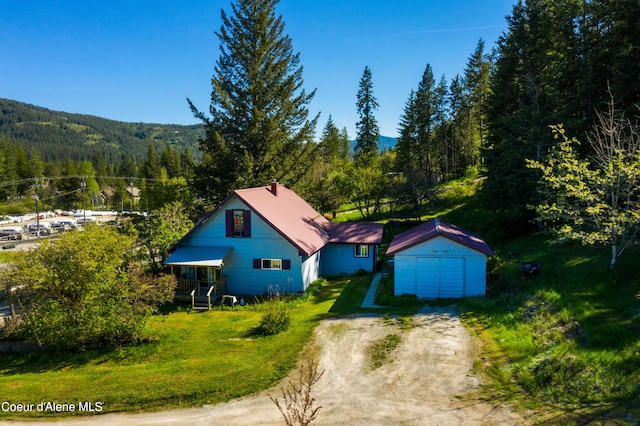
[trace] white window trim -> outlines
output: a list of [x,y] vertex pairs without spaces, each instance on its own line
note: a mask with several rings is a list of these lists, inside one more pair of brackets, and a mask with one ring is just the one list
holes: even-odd
[[[264,270],[282,270],[282,263],[283,265],[282,259],[262,258],[260,259],[261,263],[261,269]],[[264,263],[265,261],[269,261],[269,263],[270,267],[264,267]],[[279,267],[273,267],[273,265],[274,261],[278,262]]]
[[[369,245],[367,244],[356,244],[354,248],[355,257],[358,258],[368,258],[369,256]],[[363,256],[358,249],[359,247],[363,247],[363,245],[366,249],[366,252]]]

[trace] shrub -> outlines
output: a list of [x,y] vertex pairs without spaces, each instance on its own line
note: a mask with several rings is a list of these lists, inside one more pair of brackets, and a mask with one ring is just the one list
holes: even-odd
[[261,334],[266,336],[270,335],[274,335],[287,330],[290,327],[291,317],[290,311],[286,303],[279,298],[273,298],[263,304],[263,311],[259,328]]
[[408,294],[406,293],[401,295],[392,297],[389,302],[389,305],[393,307],[406,307],[419,305],[421,304],[420,300],[417,296],[413,294]]
[[78,350],[95,346],[128,344],[141,338],[147,320],[157,306],[172,299],[176,279],[172,276],[153,277],[145,274],[142,264],[131,258],[131,253],[135,253],[134,239],[123,236],[112,229],[89,226],[82,232],[67,232],[55,240],[43,241],[40,246],[14,259],[9,266],[0,272],[0,281],[8,288],[13,287],[23,317],[15,336],[51,349]]
[[309,285],[306,291],[308,297],[312,296],[316,294],[321,290],[322,286],[326,284],[326,279],[322,278],[318,278]]

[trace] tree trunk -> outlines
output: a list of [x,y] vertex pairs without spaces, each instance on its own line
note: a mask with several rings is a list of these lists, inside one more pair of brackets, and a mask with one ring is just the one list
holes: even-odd
[[613,270],[615,266],[617,260],[618,252],[617,246],[614,242],[613,244],[612,242],[611,251],[610,270]]

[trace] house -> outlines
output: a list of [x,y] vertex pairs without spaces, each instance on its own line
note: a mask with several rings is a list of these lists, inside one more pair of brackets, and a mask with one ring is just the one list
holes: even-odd
[[289,293],[303,292],[315,280],[322,275],[350,274],[359,270],[372,271],[375,267],[378,247],[382,238],[383,225],[364,223],[331,223],[314,209],[293,191],[275,182],[269,186],[235,190],[215,209],[207,214],[177,243],[165,264],[170,266],[179,279],[177,294],[189,294],[194,288],[199,295],[213,287],[218,295],[222,292],[239,295],[261,295],[271,290]]
[[414,294],[421,298],[453,298],[486,295],[486,256],[493,256],[493,251],[481,238],[462,229],[439,219],[435,219],[395,236],[385,254],[394,256],[394,295]]

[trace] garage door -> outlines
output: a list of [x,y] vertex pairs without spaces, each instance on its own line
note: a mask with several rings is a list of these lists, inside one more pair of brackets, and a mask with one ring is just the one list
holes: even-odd
[[454,298],[463,297],[464,293],[464,258],[458,257],[420,257],[416,259],[416,294],[418,297],[431,298]]

